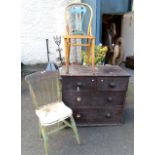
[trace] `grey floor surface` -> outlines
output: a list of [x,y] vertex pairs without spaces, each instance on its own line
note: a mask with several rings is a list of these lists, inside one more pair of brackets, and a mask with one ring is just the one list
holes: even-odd
[[[119,126],[114,126],[92,127],[82,127],[78,128],[81,141],[81,145],[77,145],[72,133],[71,129],[65,129],[49,137],[49,155],[133,155],[134,153],[134,95],[133,84],[134,82],[133,77],[134,73],[133,70],[127,69],[123,66],[124,69],[128,71],[131,75],[127,94],[126,99],[124,119],[125,123]],[[22,114],[21,118],[22,120],[21,125],[22,123],[21,130],[21,143],[22,155],[44,155],[43,141],[40,137],[38,127],[38,121],[35,115],[32,103],[31,104],[31,99],[29,95],[28,88],[23,78],[24,74],[28,74],[28,72],[32,72],[38,70],[42,70],[44,66],[32,67],[31,65],[30,67],[24,68],[22,73],[21,90],[21,110]]]

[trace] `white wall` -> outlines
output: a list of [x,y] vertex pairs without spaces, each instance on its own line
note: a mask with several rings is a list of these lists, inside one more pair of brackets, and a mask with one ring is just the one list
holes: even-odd
[[123,41],[122,48],[124,56],[124,62],[127,56],[130,56],[134,55],[134,16],[133,12],[129,12],[129,13],[124,14],[122,22],[122,39],[123,37],[122,43]]
[[[82,0],[22,0],[22,29],[21,56],[21,61],[25,64],[30,64],[45,63],[47,62],[46,45],[45,39],[47,38],[51,40],[50,46],[51,56],[51,61],[55,61],[56,57],[58,56],[58,52],[56,52],[56,46],[54,42],[53,41],[53,36],[56,35],[61,35],[65,34],[65,26],[64,13],[64,9],[67,4],[71,2],[79,2]],[[63,49],[63,42],[61,46]]]

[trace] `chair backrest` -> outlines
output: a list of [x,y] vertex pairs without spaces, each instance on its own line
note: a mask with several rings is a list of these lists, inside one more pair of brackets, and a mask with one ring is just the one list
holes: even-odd
[[[67,33],[68,35],[72,34],[76,34],[83,35],[85,34],[83,30],[83,26],[84,20],[89,17],[89,23],[88,21],[87,28],[87,35],[92,35],[92,25],[93,11],[90,5],[89,5],[85,3],[72,3],[70,4],[66,7],[65,12],[66,27]],[[89,13],[89,16],[88,15]]]
[[61,89],[59,79],[59,72],[57,71],[42,71],[40,72],[36,72],[26,76],[25,79],[29,86],[30,94],[32,98],[32,100],[34,104],[36,109],[37,109],[42,106],[50,103],[54,103],[58,102],[62,100],[61,95]]

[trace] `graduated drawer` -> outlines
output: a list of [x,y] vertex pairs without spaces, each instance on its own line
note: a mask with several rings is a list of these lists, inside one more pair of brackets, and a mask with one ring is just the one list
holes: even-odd
[[73,115],[75,119],[78,124],[109,124],[118,123],[122,123],[123,115],[123,108],[121,105],[120,107],[116,107],[100,108],[92,108],[94,109],[90,108],[84,109],[85,108],[74,109],[73,111]]
[[110,77],[106,78],[106,77],[101,78],[103,77],[97,79],[97,90],[100,91],[125,91],[127,90],[128,82],[128,76],[127,78],[125,77],[119,77],[121,78],[117,77],[113,78],[115,77]]
[[96,89],[96,78],[90,77],[62,77],[62,87],[63,91],[72,90],[72,91],[76,90],[74,91],[79,91],[84,90],[82,91],[87,90],[92,90]]
[[63,99],[64,103],[71,107],[85,107],[83,106],[97,107],[109,105],[123,105],[125,94],[125,92],[83,92],[69,91],[65,91],[63,94]]

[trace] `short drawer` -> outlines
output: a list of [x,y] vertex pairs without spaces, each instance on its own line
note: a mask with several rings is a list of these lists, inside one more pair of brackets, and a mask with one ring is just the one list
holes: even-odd
[[86,106],[93,107],[100,107],[108,105],[123,105],[125,94],[125,92],[81,92],[71,91],[67,91],[63,93],[63,100],[65,103],[66,104],[71,107],[88,107]]
[[96,90],[96,78],[90,77],[62,77],[62,88],[64,91],[71,90],[81,91],[88,90],[93,90],[93,92],[95,88]]
[[116,78],[112,77],[107,77],[109,78],[98,78],[97,81],[97,90],[102,91],[125,91],[127,90],[128,82],[128,78],[122,78],[114,77]]
[[121,123],[123,118],[123,111],[122,107],[116,108],[100,108],[96,109],[98,108],[93,109],[87,108],[89,109],[74,109],[73,111],[73,115],[75,119],[78,124],[106,124],[117,123]]

